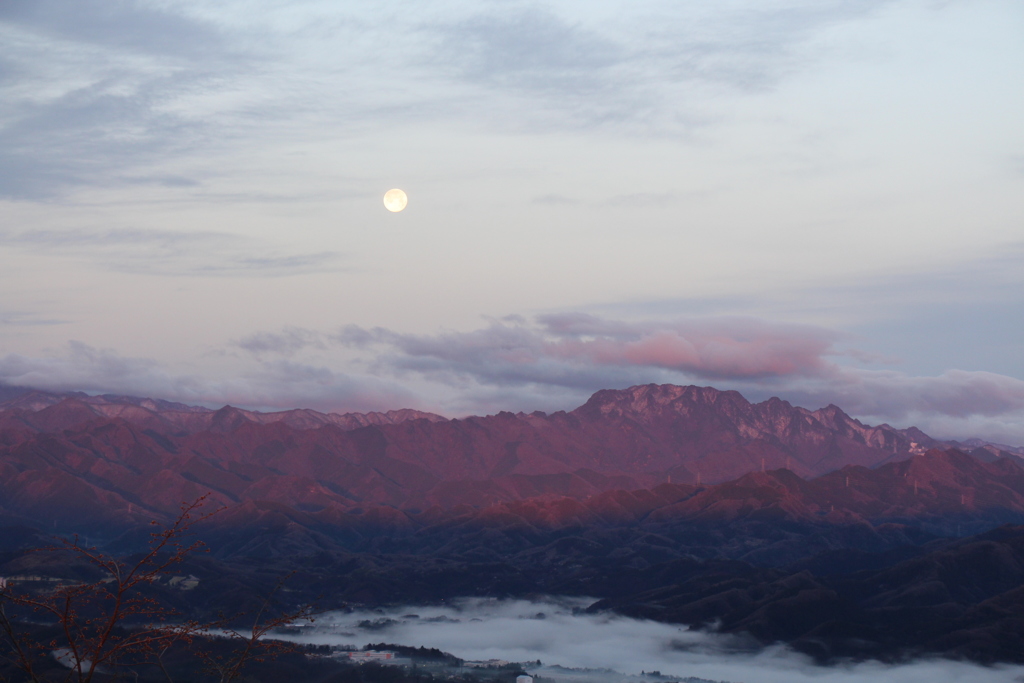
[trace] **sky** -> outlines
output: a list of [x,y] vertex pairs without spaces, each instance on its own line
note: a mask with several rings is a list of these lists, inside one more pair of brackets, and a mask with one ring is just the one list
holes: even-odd
[[[466,598],[444,606],[398,606],[385,610],[326,613],[294,640],[302,642],[362,648],[374,642],[440,649],[470,662],[497,659],[523,663],[541,660],[542,666],[526,665],[526,671],[554,683],[640,683],[651,678],[628,678],[658,670],[668,681],[695,677],[703,680],[736,683],[922,683],[1019,683],[1024,675],[1024,666],[986,666],[943,659],[922,659],[890,665],[875,661],[816,666],[811,659],[783,646],[760,648],[740,637],[608,614],[580,613],[595,600],[583,598],[548,598],[536,601]],[[590,670],[572,672],[564,668]]]
[[[736,389],[754,401],[776,395],[811,409],[834,403],[871,424],[917,425],[934,436],[1024,444],[1024,16],[1024,4],[1003,0],[444,1],[349,3],[291,0],[3,0],[0,14],[0,384],[141,395],[206,405],[358,411],[413,407],[455,416],[510,410],[571,410],[597,390],[661,381]],[[409,194],[408,209],[390,214],[381,199],[394,186]]]

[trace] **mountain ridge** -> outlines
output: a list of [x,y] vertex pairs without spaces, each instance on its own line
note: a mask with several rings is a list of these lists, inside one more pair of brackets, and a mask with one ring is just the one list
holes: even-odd
[[[623,390],[602,390],[574,411],[510,413],[454,419],[409,410],[334,417],[308,410],[257,413],[228,406],[216,410],[134,397],[61,395],[27,392],[0,405],[0,513],[44,520],[47,526],[92,520],[97,526],[130,524],[173,514],[181,502],[209,493],[214,504],[230,506],[264,500],[311,512],[326,510],[352,511],[382,505],[408,510],[488,505],[527,499],[587,499],[604,491],[649,489],[664,483],[696,485],[730,481],[752,472],[785,468],[806,480],[852,464],[872,469],[948,445],[917,431],[865,425],[833,405],[812,412],[777,398],[754,404],[737,392],[696,386],[642,385]],[[978,456],[993,463],[1009,456],[981,450]]]
[[[310,409],[302,408],[271,412],[247,410],[228,405],[215,409],[156,399],[108,394],[92,396],[79,392],[54,393],[35,390],[27,390],[0,402],[0,416],[23,420],[26,427],[43,431],[57,430],[72,427],[79,422],[102,417],[121,417],[134,422],[168,423],[172,427],[191,432],[210,428],[215,421],[225,421],[225,411],[239,419],[266,424],[276,422],[283,422],[299,429],[307,429],[332,424],[348,429],[372,425],[395,424],[408,419],[426,419],[432,421],[443,421],[449,419],[437,414],[410,409],[402,409],[362,413],[324,413]],[[50,410],[64,405],[64,410]]]

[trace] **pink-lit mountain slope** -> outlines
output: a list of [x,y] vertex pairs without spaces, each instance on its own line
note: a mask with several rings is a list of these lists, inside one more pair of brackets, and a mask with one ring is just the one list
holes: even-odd
[[687,484],[724,482],[750,472],[786,468],[805,479],[850,465],[872,467],[901,460],[940,444],[917,430],[865,426],[833,405],[813,412],[775,398],[753,405],[738,393],[710,388],[649,385],[597,393],[583,406],[570,412],[495,415],[454,420],[412,411],[337,416],[301,410],[261,414],[225,406],[217,411],[146,399],[22,393],[0,410],[0,513],[57,524],[90,518],[98,523],[140,521],[174,512],[180,502],[210,492],[215,502],[230,506],[245,501],[268,501],[302,510],[348,510],[382,504],[405,509],[489,504],[540,497],[583,499],[607,490],[648,488],[663,483]]
[[313,512],[264,501],[247,501],[215,517],[210,534],[226,545],[260,543],[272,554],[340,545],[348,551],[387,548],[389,552],[421,554],[444,550],[447,554],[497,557],[492,553],[551,552],[550,543],[585,548],[604,543],[611,557],[628,558],[631,551],[648,557],[646,561],[691,555],[740,559],[762,565],[785,565],[842,548],[875,553],[916,544],[915,539],[969,535],[1003,524],[1024,522],[1024,469],[1011,459],[987,464],[959,451],[934,449],[905,461],[887,464],[874,470],[853,465],[808,481],[785,469],[751,473],[718,485],[700,486],[663,483],[650,489],[607,491],[582,500],[567,497],[510,501],[483,507],[432,508],[419,512],[381,506],[368,508],[357,514],[328,508]]
[[[821,522],[832,524],[856,524],[930,518],[962,520],[1006,514],[1008,521],[1024,518],[1024,468],[1008,458],[988,464],[957,450],[934,450],[873,469],[852,465],[807,481],[784,469],[748,473],[734,480],[714,485],[661,484],[649,490],[607,491],[584,500],[568,498],[503,502],[473,512],[465,509],[446,511],[434,510],[429,526],[473,522],[488,524],[492,520],[513,520],[546,530],[577,526],[639,524],[653,528],[664,524],[731,521],[747,518],[766,521]],[[420,519],[411,514],[409,521]]]

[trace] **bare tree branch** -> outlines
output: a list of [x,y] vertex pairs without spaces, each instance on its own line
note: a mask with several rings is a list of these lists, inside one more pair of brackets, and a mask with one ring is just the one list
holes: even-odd
[[[189,644],[218,630],[241,642],[241,648],[224,657],[202,652],[197,654],[207,667],[216,672],[222,683],[230,683],[239,677],[245,664],[283,650],[283,642],[262,642],[273,629],[314,615],[308,606],[267,619],[274,597],[281,589],[285,579],[280,580],[253,617],[252,626],[242,633],[228,627],[228,620],[222,619],[209,623],[180,619],[180,613],[145,595],[142,589],[167,577],[171,570],[192,554],[206,550],[202,542],[184,540],[194,525],[221,511],[201,512],[208,496],[204,496],[191,503],[183,503],[175,521],[152,532],[146,553],[132,561],[123,561],[80,543],[78,536],[59,540],[59,545],[46,548],[41,552],[69,552],[95,566],[104,578],[88,583],[67,583],[45,592],[17,591],[7,582],[0,591],[0,634],[9,647],[12,661],[35,683],[42,683],[37,670],[41,659],[64,651],[64,662],[69,668],[66,680],[91,683],[99,672],[117,672],[125,660],[149,662],[161,670],[168,683],[175,683],[162,658],[175,644]],[[63,642],[35,643],[6,610],[8,605],[43,617],[58,626]]]

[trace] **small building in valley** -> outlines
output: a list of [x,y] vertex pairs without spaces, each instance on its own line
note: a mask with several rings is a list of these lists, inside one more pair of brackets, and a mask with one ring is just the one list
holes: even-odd
[[373,661],[381,662],[395,659],[397,653],[390,651],[364,650],[366,651],[356,651],[348,652],[348,657],[352,662],[363,663]]

